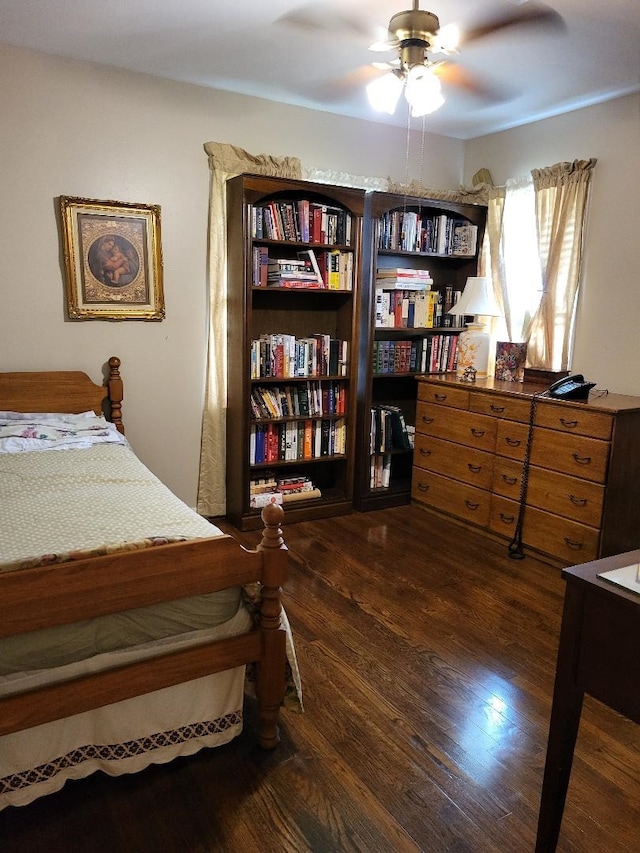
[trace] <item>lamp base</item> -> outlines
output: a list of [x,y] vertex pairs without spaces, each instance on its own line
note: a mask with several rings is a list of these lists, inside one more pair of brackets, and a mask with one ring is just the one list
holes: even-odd
[[457,352],[457,367],[456,374],[458,378],[463,378],[467,369],[471,367],[475,370],[476,379],[486,379],[488,375],[488,370],[490,350],[490,335],[485,330],[484,325],[477,323],[471,323],[458,335]]

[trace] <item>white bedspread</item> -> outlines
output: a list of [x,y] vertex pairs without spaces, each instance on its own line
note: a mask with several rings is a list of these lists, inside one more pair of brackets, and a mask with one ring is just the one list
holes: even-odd
[[52,452],[28,452],[0,455],[0,567],[9,569],[45,555],[126,542],[134,542],[150,537],[209,537],[221,534],[220,530],[189,508],[146,468],[127,445],[98,444],[88,448],[63,450]]

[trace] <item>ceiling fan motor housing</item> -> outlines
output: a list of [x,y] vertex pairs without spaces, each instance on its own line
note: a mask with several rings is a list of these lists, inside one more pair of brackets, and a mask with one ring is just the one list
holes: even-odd
[[414,9],[400,12],[394,15],[389,22],[389,37],[398,41],[401,46],[405,42],[423,42],[425,47],[429,46],[440,27],[439,18],[431,12]]

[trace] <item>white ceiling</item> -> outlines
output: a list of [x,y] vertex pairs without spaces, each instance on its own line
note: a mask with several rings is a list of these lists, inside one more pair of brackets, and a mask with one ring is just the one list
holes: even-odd
[[[393,13],[412,7],[412,0],[282,0],[0,0],[0,42],[228,91],[247,94],[322,111],[407,126],[407,107],[402,99],[394,117],[382,116],[369,107],[364,89],[364,65],[394,56],[371,53],[367,46],[382,36]],[[566,30],[550,32],[517,28],[500,32],[463,47],[454,61],[469,75],[503,94],[503,101],[490,102],[444,84],[445,106],[427,118],[427,130],[464,140],[640,90],[640,0],[548,0],[565,21]],[[494,13],[518,5],[524,0],[421,0],[420,8],[438,15],[441,26],[455,22],[463,31]],[[286,16],[301,12],[318,20],[317,29],[295,24]]]

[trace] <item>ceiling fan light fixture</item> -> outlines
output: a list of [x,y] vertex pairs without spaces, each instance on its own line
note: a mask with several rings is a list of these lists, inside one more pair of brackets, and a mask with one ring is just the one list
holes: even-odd
[[440,81],[431,68],[424,64],[418,64],[411,67],[407,73],[405,85],[405,97],[411,108],[411,116],[417,117],[432,113],[441,107],[445,100],[442,94]]
[[403,88],[403,80],[401,75],[394,71],[390,71],[367,85],[366,89],[370,104],[376,111],[383,112],[393,115],[394,113]]

